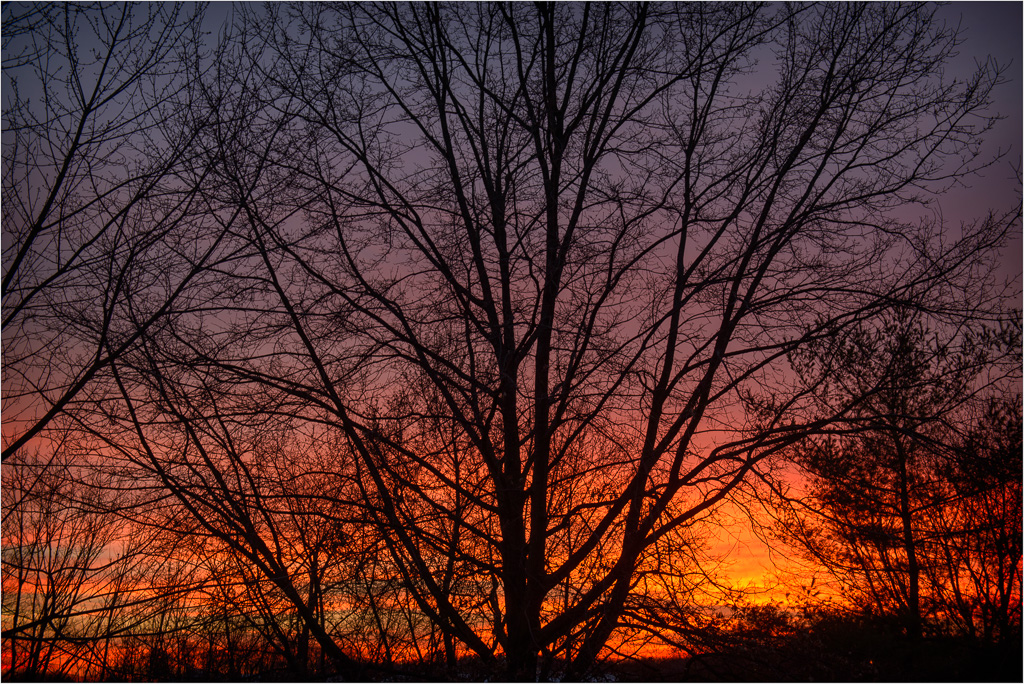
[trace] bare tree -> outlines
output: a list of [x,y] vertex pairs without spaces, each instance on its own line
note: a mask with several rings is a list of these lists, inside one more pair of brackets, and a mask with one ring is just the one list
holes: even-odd
[[[57,675],[79,677],[104,676],[111,646],[142,622],[158,596],[147,579],[162,563],[153,559],[149,547],[154,535],[114,514],[116,496],[84,468],[74,463],[74,451],[64,451],[30,459],[21,454],[4,464],[3,515],[3,637],[8,675],[33,677]],[[181,576],[174,592],[187,584]]]
[[[618,628],[638,575],[662,539],[714,508],[766,458],[848,412],[863,397],[808,419],[810,394],[789,376],[787,356],[903,302],[917,302],[933,316],[961,314],[974,290],[968,277],[1014,225],[1007,216],[967,226],[958,241],[940,240],[944,226],[900,221],[894,211],[974,169],[973,146],[988,121],[978,116],[1000,74],[986,65],[969,83],[945,83],[936,73],[957,41],[924,7],[887,5],[774,8],[743,6],[371,6],[275,8],[273,33],[250,32],[247,51],[263,81],[256,120],[269,132],[237,145],[224,181],[244,215],[248,266],[233,273],[236,289],[252,293],[247,316],[223,310],[238,326],[202,333],[203,344],[190,347],[189,366],[218,381],[286,397],[294,416],[340,431],[354,456],[364,504],[386,539],[388,557],[423,615],[486,662],[502,654],[512,677],[584,673]],[[778,67],[751,89],[755,60],[774,51]],[[445,577],[476,582],[475,598],[463,598]],[[990,298],[971,310],[985,318]]]
[[[9,4],[3,8],[4,140],[3,169],[3,358],[4,460],[42,434],[56,418],[66,417],[103,375],[111,360],[137,342],[140,334],[177,306],[187,286],[212,260],[218,241],[195,194],[206,175],[196,164],[196,144],[203,122],[196,105],[202,60],[201,9],[189,12],[181,5],[135,6]],[[191,237],[200,232],[208,238],[196,245]]]
[[77,665],[75,636],[84,636],[72,622],[74,614],[97,598],[88,585],[98,580],[102,573],[104,548],[115,539],[115,528],[88,512],[69,507],[71,482],[60,474],[20,468],[5,471],[3,534],[4,640],[9,656],[8,674],[35,676],[66,671]]
[[[862,397],[827,433],[796,445],[790,458],[807,482],[805,496],[782,496],[779,523],[774,532],[840,581],[844,596],[861,610],[898,617],[911,640],[918,641],[927,632],[972,633],[987,621],[984,608],[974,615],[975,602],[990,605],[995,595],[1003,625],[1010,626],[1015,581],[1007,578],[1020,563],[1020,547],[1009,541],[1021,511],[1005,498],[1019,483],[1019,469],[1006,467],[1005,455],[1019,438],[1019,409],[1006,404],[1019,380],[1019,322],[992,329],[975,322],[958,327],[925,328],[918,312],[897,307],[880,329],[855,331],[799,358],[794,365],[802,375],[819,378],[815,393],[824,405]],[[992,439],[990,421],[1008,429],[1000,439]],[[785,480],[778,481],[777,493],[786,490]],[[988,413],[978,412],[978,405],[990,406]]]
[[927,521],[934,534],[932,565],[927,569],[929,585],[942,612],[944,631],[966,634],[984,644],[1005,643],[1012,650],[1021,630],[1021,595],[1020,574],[1022,559],[1020,532],[1022,523],[1021,482],[1021,404],[1019,396],[993,398],[968,424],[974,426],[960,441],[957,457],[943,469],[951,500]]

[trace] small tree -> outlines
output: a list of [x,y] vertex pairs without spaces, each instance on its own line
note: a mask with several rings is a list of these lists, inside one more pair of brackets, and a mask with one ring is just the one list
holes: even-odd
[[1019,639],[1021,627],[1021,537],[1022,519],[1021,462],[1021,402],[1019,395],[993,399],[985,404],[961,439],[953,459],[944,466],[943,474],[948,484],[949,500],[928,522],[935,535],[934,567],[929,568],[929,583],[935,593],[949,631],[966,634],[984,643],[1012,643]]
[[[1020,565],[1020,549],[1010,533],[1019,518],[1019,505],[1008,505],[1005,496],[1019,479],[1019,469],[1008,468],[1000,455],[1013,448],[1018,408],[970,418],[970,411],[992,391],[1002,392],[1018,378],[1012,343],[984,331],[953,334],[927,330],[913,313],[900,310],[889,324],[875,331],[859,331],[798,360],[795,365],[805,379],[829,377],[815,388],[819,399],[830,406],[847,403],[847,414],[830,433],[806,441],[792,449],[791,456],[808,480],[806,499],[788,498],[777,533],[841,581],[846,601],[881,614],[898,616],[911,639],[919,639],[926,624],[933,630],[959,622],[959,629],[974,634],[973,602],[989,603],[993,593],[1012,601],[1014,581],[1004,577]],[[1000,440],[979,440],[978,435],[992,435],[992,420],[1010,429]]]

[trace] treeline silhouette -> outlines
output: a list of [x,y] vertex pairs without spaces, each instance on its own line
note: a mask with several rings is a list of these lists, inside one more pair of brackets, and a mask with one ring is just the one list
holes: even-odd
[[[1020,674],[1021,474],[1021,274],[1005,275],[998,256],[1019,233],[1020,191],[963,226],[941,221],[941,193],[986,168],[1013,167],[979,153],[1005,69],[988,61],[964,82],[943,74],[961,39],[928,5],[510,4],[51,5],[3,5],[3,677],[14,679],[558,679],[1015,677]],[[786,601],[732,585],[712,539],[729,523],[723,510],[742,511],[791,576]]]

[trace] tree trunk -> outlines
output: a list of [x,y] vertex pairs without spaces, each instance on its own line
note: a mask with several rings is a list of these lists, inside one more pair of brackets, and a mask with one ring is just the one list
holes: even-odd
[[902,524],[903,541],[907,557],[907,590],[908,609],[906,624],[908,637],[915,643],[922,638],[922,627],[919,590],[920,578],[920,569],[917,557],[910,505],[908,466],[908,455],[904,445],[897,434],[894,439],[898,462],[900,497],[900,512]]

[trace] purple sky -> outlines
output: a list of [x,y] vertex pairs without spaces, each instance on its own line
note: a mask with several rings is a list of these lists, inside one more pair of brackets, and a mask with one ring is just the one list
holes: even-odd
[[[947,221],[957,222],[982,215],[990,208],[1012,206],[1014,196],[1019,201],[1021,191],[1013,170],[1021,165],[1024,134],[1022,71],[1022,25],[1024,21],[1024,2],[954,2],[939,9],[938,16],[953,26],[961,24],[964,41],[950,74],[959,77],[967,76],[975,65],[990,56],[1000,65],[1009,65],[1005,77],[1007,81],[995,94],[992,109],[1005,117],[989,134],[982,149],[984,154],[993,155],[999,150],[1007,151],[1004,160],[983,172],[982,177],[970,180],[970,187],[953,189],[942,198],[943,215]],[[1007,275],[1020,274],[1022,269],[1021,239],[1017,238],[1003,256],[1002,271]]]
[[[938,17],[952,27],[960,26],[963,40],[958,56],[950,63],[947,75],[961,79],[966,78],[990,56],[1000,65],[1008,67],[1004,77],[1006,81],[994,94],[992,109],[1004,117],[987,136],[982,147],[982,155],[992,158],[1001,150],[1005,155],[1000,162],[984,170],[980,176],[969,179],[964,187],[953,188],[943,194],[940,201],[943,220],[952,231],[962,222],[985,216],[989,210],[1006,210],[1019,201],[1021,191],[1014,169],[1020,167],[1024,145],[1024,126],[1022,76],[1022,28],[1024,24],[1024,3],[1015,1],[1000,2],[953,2],[938,9]],[[1022,273],[1022,242],[1018,237],[1003,254],[1001,271],[1007,278]],[[231,2],[212,2],[208,9],[208,26],[215,31],[231,14]]]

